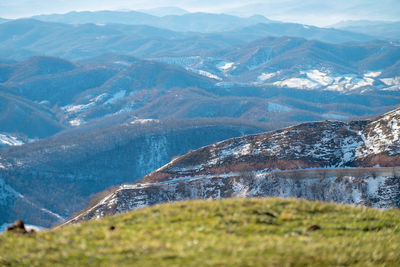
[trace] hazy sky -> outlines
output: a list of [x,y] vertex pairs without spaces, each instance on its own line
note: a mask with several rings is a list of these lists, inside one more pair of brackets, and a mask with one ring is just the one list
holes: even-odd
[[9,18],[27,17],[32,15],[56,13],[63,13],[75,10],[77,11],[88,10],[102,10],[109,9],[114,10],[127,9],[131,10],[146,9],[167,6],[176,6],[194,12],[203,11],[203,12],[226,13],[247,16],[254,14],[260,14],[272,19],[311,24],[322,26],[329,25],[342,20],[356,20],[360,19],[379,20],[400,20],[400,0],[337,0],[333,1],[313,0],[248,0],[246,1],[238,0],[148,0],[57,0],[0,0],[0,17]]

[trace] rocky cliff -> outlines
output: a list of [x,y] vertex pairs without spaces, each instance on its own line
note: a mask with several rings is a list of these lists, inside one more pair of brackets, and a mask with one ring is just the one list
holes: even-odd
[[222,175],[202,175],[195,177],[183,179],[177,179],[166,182],[146,184],[123,185],[96,205],[68,221],[67,223],[74,223],[86,220],[95,219],[165,202],[172,202],[190,199],[217,199],[235,197],[264,197],[268,196],[281,197],[293,197],[314,200],[345,203],[383,208],[400,207],[400,168],[355,168],[353,169],[328,169],[297,171],[285,171],[265,173],[261,172],[237,173],[229,173]]

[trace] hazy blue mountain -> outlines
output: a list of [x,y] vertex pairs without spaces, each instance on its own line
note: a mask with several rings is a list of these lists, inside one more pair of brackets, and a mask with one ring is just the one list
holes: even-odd
[[172,7],[172,6],[170,7],[160,7],[156,8],[139,10],[141,12],[149,14],[155,16],[161,17],[169,15],[183,15],[189,13],[189,12],[181,8],[177,7]]
[[0,86],[0,132],[5,133],[15,133],[18,137],[18,135],[33,139],[36,138],[42,138],[53,135],[66,127],[54,114],[49,108],[17,96],[3,92]]
[[29,79],[33,77],[58,74],[69,71],[71,71],[76,68],[75,64],[59,58],[47,57],[32,57],[25,61],[20,62],[13,67],[13,74],[9,77],[8,82],[18,82]]
[[82,64],[92,66],[106,66],[115,68],[124,69],[130,66],[139,60],[138,58],[127,55],[112,53],[106,53],[94,57],[82,59],[77,61],[78,64]]
[[227,117],[274,123],[285,122],[299,122],[329,118],[344,119],[383,112],[395,106],[399,100],[398,80],[400,49],[396,44],[380,41],[364,43],[332,44],[291,37],[270,37],[251,42],[247,44],[209,52],[201,56],[185,56],[155,57],[150,60],[142,60],[131,56],[108,53],[74,62],[70,62],[56,58],[36,57],[15,64],[0,64],[0,72],[1,86],[3,91],[38,102],[52,110],[62,124],[77,126],[118,114],[128,114],[135,117],[156,119],[165,118]]
[[233,41],[230,39],[222,39],[211,35],[193,34],[184,34],[147,26],[143,25],[136,26],[132,25],[114,25],[100,26],[93,24],[85,24],[77,26],[31,20],[18,20],[0,24],[0,57],[6,58],[25,59],[33,55],[42,55],[55,56],[72,59],[94,57],[106,53],[114,53],[134,55],[142,55],[160,53],[182,53],[189,52],[196,53],[207,50],[226,47]]
[[253,41],[247,44],[219,51],[210,55],[231,62],[237,62],[236,67],[232,72],[238,73],[242,72],[257,73],[257,68],[263,68],[276,71],[299,69],[305,70],[316,67],[324,67],[328,69],[332,72],[341,73],[351,73],[355,74],[376,70],[383,70],[395,64],[400,58],[400,46],[388,42],[374,41],[363,43],[333,44],[299,38],[285,37],[275,38],[271,37]]
[[31,17],[43,21],[58,22],[72,24],[83,24],[87,23],[102,24],[118,24],[141,25],[145,25],[168,29],[176,31],[212,32],[224,31],[259,23],[265,23],[270,21],[262,16],[254,16],[247,18],[242,18],[234,16],[222,14],[200,13],[186,13],[182,15],[171,15],[159,17],[135,11],[102,11],[90,12],[86,11],[84,12],[72,12],[65,14],[43,15]]
[[373,21],[345,21],[331,26],[338,29],[339,29],[375,36],[381,39],[392,40],[400,40],[400,22],[395,22]]
[[186,31],[197,32],[203,32],[208,33],[226,31],[247,26],[253,25],[259,23],[266,23],[271,22],[266,18],[259,15],[246,18],[242,18],[234,16],[223,14],[195,13],[189,13],[184,15],[178,16],[173,16],[173,15],[162,17],[160,21],[156,24],[153,25],[157,27],[167,28],[175,31],[188,32]]
[[323,2],[318,0],[284,0],[286,1],[274,0],[265,1],[257,0],[259,1],[244,2],[229,10],[224,9],[229,13],[235,15],[248,16],[251,14],[261,14],[268,17],[278,17],[283,20],[301,21],[299,22],[321,25],[329,25],[335,23],[338,18],[357,19],[369,19],[374,18],[377,20],[399,20],[398,11],[400,8],[400,3],[396,0],[385,0],[381,1],[369,0],[356,0],[348,1],[346,0],[328,1]]
[[155,20],[158,18],[151,15],[140,12],[134,11],[98,11],[94,12],[88,11],[82,11],[78,12],[74,11],[64,14],[57,14],[43,15],[33,16],[32,18],[43,21],[53,22],[57,22],[71,24],[84,24],[88,23],[99,24],[141,24],[150,25],[151,20]]
[[373,26],[393,23],[390,21],[384,21],[366,20],[345,20],[331,25],[328,27],[337,28],[354,27],[360,27]]
[[270,36],[279,37],[285,36],[298,37],[333,43],[356,42],[372,41],[377,38],[366,34],[358,33],[342,30],[326,28],[321,28],[313,26],[293,23],[282,23],[273,22],[269,23],[261,23],[232,31],[230,34],[238,36],[242,38],[247,38],[247,40],[252,40]]
[[94,66],[92,67],[87,67],[77,68],[73,70],[57,74],[42,75],[22,81],[16,82],[12,81],[4,83],[3,85],[9,92],[29,99],[33,101],[43,102],[50,106],[57,105],[66,105],[70,103],[76,95],[83,92],[88,89],[95,88],[101,85],[120,71],[118,69],[110,68],[106,68],[102,66]]
[[[72,25],[23,19],[0,24],[0,58],[25,59],[34,55],[43,55],[60,57],[70,59],[79,59],[93,57],[107,53],[127,54],[133,56],[154,56],[203,55],[210,51],[247,43],[258,38],[269,36],[295,36],[337,43],[349,41],[362,41],[374,39],[368,36],[334,29],[324,29],[297,24],[280,23],[260,24],[233,31],[206,34],[198,33],[181,33],[143,25],[129,25],[115,24],[103,26],[92,24]],[[189,15],[202,17],[204,15],[199,13]],[[185,15],[179,17],[183,19]]]

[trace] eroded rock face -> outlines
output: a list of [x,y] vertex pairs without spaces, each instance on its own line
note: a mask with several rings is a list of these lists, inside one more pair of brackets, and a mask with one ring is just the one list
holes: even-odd
[[291,171],[275,172],[271,173],[251,172],[241,174],[233,173],[222,175],[203,175],[198,177],[177,179],[162,183],[127,185],[122,186],[94,207],[72,219],[68,223],[73,223],[85,220],[95,219],[161,203],[179,201],[189,199],[217,199],[233,197],[293,197],[305,199],[362,205],[380,208],[400,207],[400,168],[365,168],[363,169],[342,169]]

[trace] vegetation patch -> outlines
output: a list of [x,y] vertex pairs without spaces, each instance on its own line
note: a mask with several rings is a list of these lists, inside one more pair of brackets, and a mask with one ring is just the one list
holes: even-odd
[[317,265],[321,266],[338,265],[377,266],[375,265],[400,266],[400,210],[380,210],[325,203],[291,199],[266,198],[268,199],[228,199],[217,201],[191,201],[159,205],[116,216],[28,235],[21,235],[6,233],[0,236],[0,265],[21,266],[84,266],[210,266],[262,266],[277,265],[290,266]]

